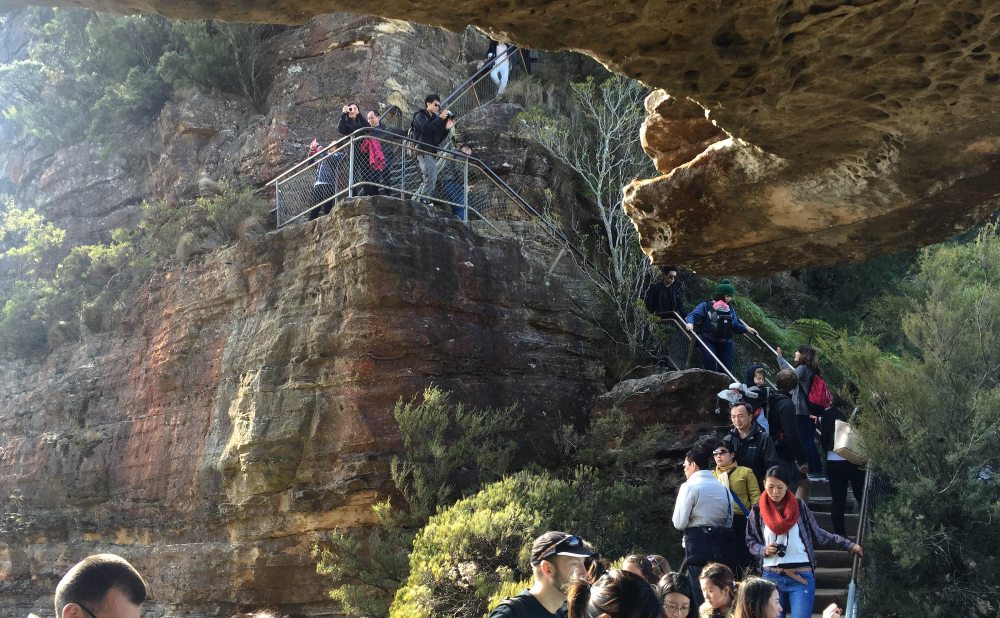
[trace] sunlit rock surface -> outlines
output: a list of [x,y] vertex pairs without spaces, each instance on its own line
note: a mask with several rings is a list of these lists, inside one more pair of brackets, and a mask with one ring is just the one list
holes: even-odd
[[499,238],[483,237],[448,214],[412,208],[408,202],[383,198],[345,203],[331,215],[264,238],[246,240],[153,280],[142,292],[121,329],[56,349],[40,364],[0,364],[0,512],[8,514],[0,524],[0,616],[50,615],[53,585],[71,564],[91,551],[116,551],[132,559],[152,585],[151,615],[229,615],[266,604],[315,616],[335,609],[309,555],[310,545],[335,527],[371,523],[370,504],[391,494],[388,463],[401,446],[391,408],[399,397],[411,398],[433,382],[470,406],[520,403],[532,429],[523,433],[524,448],[543,453],[559,425],[582,417],[603,388],[605,342],[592,311],[598,304],[573,262],[530,222]]
[[[459,30],[472,23],[531,48],[583,50],[610,68],[665,90],[675,97],[695,99],[726,132],[782,162],[749,170],[725,151],[717,163],[701,162],[702,171],[670,175],[633,189],[628,204],[646,251],[658,261],[687,263],[706,272],[760,272],[861,259],[941,240],[987,216],[997,207],[1000,122],[994,106],[1000,82],[997,42],[1000,34],[1000,6],[978,0],[885,3],[874,0],[794,0],[703,2],[668,0],[500,3],[478,0],[446,3],[356,0],[225,1],[87,0],[71,3],[105,10],[153,12],[177,18],[216,17],[233,20],[296,23],[333,10],[372,13]],[[0,5],[17,6],[24,2],[4,0]],[[750,249],[735,253],[733,244]]]

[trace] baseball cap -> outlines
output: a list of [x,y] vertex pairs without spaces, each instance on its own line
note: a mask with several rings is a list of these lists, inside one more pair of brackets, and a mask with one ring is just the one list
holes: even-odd
[[584,542],[580,537],[561,531],[549,531],[534,540],[531,550],[531,564],[536,565],[543,561],[556,555],[586,558],[596,555]]

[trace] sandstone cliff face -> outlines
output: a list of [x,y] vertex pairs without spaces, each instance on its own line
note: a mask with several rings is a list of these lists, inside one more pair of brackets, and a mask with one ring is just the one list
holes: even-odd
[[80,345],[59,347],[40,365],[17,363],[0,366],[0,512],[8,513],[0,540],[1,616],[24,616],[29,610],[49,615],[53,585],[69,565],[87,553],[107,549],[129,557],[149,579],[152,615],[225,615],[267,604],[314,616],[333,610],[309,556],[310,545],[333,527],[362,525],[373,520],[368,506],[391,490],[387,462],[400,445],[391,410],[398,397],[411,397],[433,382],[474,406],[521,402],[534,427],[526,441],[540,446],[557,421],[579,417],[602,387],[602,339],[590,311],[596,302],[567,257],[554,264],[558,250],[528,223],[507,238],[487,238],[445,215],[417,210],[395,199],[349,201],[329,216],[262,238],[246,240],[153,280],[137,299],[133,313],[119,332],[88,336]]
[[[887,3],[870,0],[786,0],[701,3],[655,0],[622,4],[591,0],[569,4],[552,2],[510,5],[483,0],[430,4],[360,0],[296,0],[285,3],[146,0],[88,0],[72,3],[106,10],[154,12],[179,18],[216,17],[233,20],[296,23],[320,13],[341,10],[380,14],[459,30],[472,23],[531,48],[584,50],[614,70],[662,88],[672,96],[696,100],[729,135],[740,140],[689,160],[693,169],[661,170],[663,177],[631,186],[627,202],[645,251],[658,261],[686,263],[706,272],[750,274],[868,258],[941,240],[983,219],[996,209],[1000,120],[993,109],[1000,80],[996,42],[1000,32],[1000,8],[977,0]],[[742,239],[732,222],[752,221],[752,234]],[[19,6],[23,0],[3,0],[0,5]]]

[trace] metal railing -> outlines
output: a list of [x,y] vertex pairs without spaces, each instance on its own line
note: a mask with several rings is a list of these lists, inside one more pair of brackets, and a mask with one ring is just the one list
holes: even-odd
[[494,71],[498,64],[506,63],[508,68],[508,77],[505,86],[515,79],[521,77],[525,71],[525,67],[528,60],[520,48],[510,45],[506,50],[495,58],[486,61],[483,66],[456,88],[442,102],[441,108],[450,110],[455,114],[457,122],[474,110],[496,100],[502,93]]
[[[857,618],[865,613],[870,613],[873,597],[877,590],[876,584],[872,580],[872,574],[881,569],[891,568],[891,565],[878,565],[874,552],[866,552],[864,559],[854,556],[852,563],[851,577],[848,589],[848,597],[844,613],[845,618]],[[894,490],[890,481],[876,470],[869,463],[866,470],[863,498],[859,511],[859,521],[856,542],[863,547],[866,540],[873,530],[875,523],[874,515],[880,506],[893,495]]]
[[[703,366],[700,350],[705,350],[719,366],[723,366],[710,345],[697,333],[687,329],[684,317],[675,311],[669,319],[660,321],[669,327],[666,332],[665,352],[670,363],[679,369]],[[776,350],[759,334],[745,333],[734,335],[733,339],[734,349],[732,369],[725,368],[725,372],[733,381],[743,383],[747,368],[756,363],[767,367],[776,366]]]
[[[547,234],[575,255],[581,264],[591,264],[568,238],[481,161],[465,153],[421,143],[387,129],[363,128],[309,159],[274,181],[277,227],[281,227],[328,212],[340,200],[348,197],[381,195],[422,200],[425,206],[436,206],[465,222],[481,221],[499,232],[498,225],[518,221],[531,221],[540,225]],[[421,170],[419,157],[427,157],[439,171],[433,187],[429,187]]]

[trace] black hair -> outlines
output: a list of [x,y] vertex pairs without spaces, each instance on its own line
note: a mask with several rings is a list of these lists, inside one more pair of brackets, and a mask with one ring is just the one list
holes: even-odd
[[664,276],[668,274],[668,273],[672,271],[679,274],[677,267],[672,265],[668,265],[660,267],[661,274]]
[[680,594],[688,598],[690,602],[688,614],[689,618],[696,618],[699,610],[695,607],[694,596],[692,592],[689,578],[685,575],[674,572],[668,572],[659,581],[657,588],[657,593],[661,603],[661,606],[665,606],[667,595],[673,593]]
[[56,616],[61,616],[63,608],[71,602],[89,607],[101,604],[112,589],[120,591],[130,603],[140,606],[146,597],[146,586],[141,576],[125,559],[113,554],[97,554],[85,558],[70,569],[63,577],[57,586],[55,594],[55,604]]
[[427,95],[425,98],[425,106],[430,103],[434,102],[435,101],[440,101],[440,95],[432,93],[432,94]]
[[623,569],[630,564],[634,564],[639,570],[643,578],[651,585],[655,585],[658,580],[653,568],[652,562],[645,555],[632,554],[623,559]]
[[659,599],[652,586],[638,576],[630,572],[614,568],[593,584],[585,581],[578,582],[571,586],[567,596],[568,618],[593,618],[603,613],[607,613],[615,618],[661,618],[663,610]]
[[725,301],[727,294],[723,294],[719,293],[721,294],[713,294],[712,296],[712,300],[715,301]]
[[700,470],[710,470],[711,454],[709,450],[702,448],[695,448],[687,452],[685,456],[686,460],[693,462],[697,465]]
[[765,482],[767,478],[775,478],[783,482],[788,486],[789,490],[793,490],[794,486],[791,473],[785,467],[779,466],[773,466],[767,470],[765,474]]
[[795,389],[798,384],[798,377],[794,370],[790,369],[783,369],[775,375],[775,385],[779,391],[787,393]]
[[736,589],[735,577],[732,570],[727,566],[723,564],[714,562],[705,565],[699,575],[699,580],[707,580],[714,584],[719,588],[724,591],[728,590],[731,600],[735,597]]
[[773,582],[759,577],[749,577],[740,583],[738,588],[733,618],[766,618],[767,610],[772,594],[777,588]]
[[814,347],[805,344],[800,346],[797,350],[800,356],[799,364],[804,365],[813,373],[817,375],[821,373],[818,363],[818,352]]
[[750,406],[746,401],[742,400],[738,400],[730,406],[730,413],[734,409],[738,407],[744,407],[749,417],[751,414],[751,410]]

